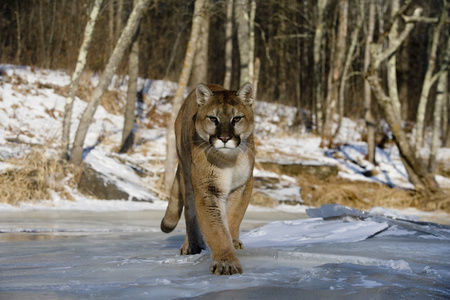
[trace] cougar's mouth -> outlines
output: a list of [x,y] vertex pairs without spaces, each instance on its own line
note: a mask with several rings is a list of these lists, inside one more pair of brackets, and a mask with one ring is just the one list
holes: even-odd
[[215,149],[220,150],[225,150],[225,151],[234,149],[239,145],[239,141],[235,140],[236,139],[231,139],[225,142],[218,138],[215,138],[211,143]]

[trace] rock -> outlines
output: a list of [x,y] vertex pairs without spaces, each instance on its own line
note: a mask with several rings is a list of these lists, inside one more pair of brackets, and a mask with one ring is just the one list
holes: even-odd
[[297,163],[284,162],[280,163],[279,162],[261,161],[259,163],[263,169],[274,172],[278,172],[284,174],[292,176],[303,175],[313,175],[320,179],[324,179],[333,176],[337,176],[338,172],[338,168],[336,165],[328,164],[321,164],[305,162]]
[[82,173],[78,185],[79,190],[83,193],[94,197],[98,199],[111,200],[124,200],[141,201],[154,202],[150,199],[140,199],[135,196],[133,196],[119,188],[115,179],[111,178],[106,175],[99,172],[93,168],[88,164],[84,163],[82,169]]
[[115,185],[108,181],[108,179],[103,175],[89,166],[91,165],[84,164],[80,180],[78,184],[78,187],[81,192],[99,199],[112,200],[119,200],[128,199],[129,195],[116,187]]

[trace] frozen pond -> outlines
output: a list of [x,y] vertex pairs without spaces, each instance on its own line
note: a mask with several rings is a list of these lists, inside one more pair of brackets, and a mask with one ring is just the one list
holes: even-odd
[[180,226],[169,236],[160,232],[159,225],[163,211],[117,212],[24,211],[20,212],[0,212],[0,299],[75,299],[84,298],[107,299],[168,299],[196,297],[202,299],[315,299],[319,298],[372,299],[450,299],[450,227],[384,218],[367,218],[341,217],[324,220],[318,217],[310,218],[303,214],[293,214],[278,212],[248,212],[243,224],[242,237],[246,249],[237,252],[245,272],[241,275],[217,276],[209,274],[210,252],[192,256],[178,256],[178,250],[184,240],[184,226]]

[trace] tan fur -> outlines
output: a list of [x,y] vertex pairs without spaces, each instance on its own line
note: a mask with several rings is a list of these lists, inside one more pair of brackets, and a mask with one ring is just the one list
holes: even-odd
[[179,161],[168,207],[161,225],[162,232],[170,232],[177,226],[184,205],[186,224],[186,239],[180,250],[181,254],[197,254],[206,248],[205,241],[211,249],[212,263],[209,272],[220,275],[229,275],[242,272],[242,268],[234,249],[244,248],[239,238],[239,228],[249,203],[253,186],[254,144],[253,135],[254,121],[252,107],[252,86],[246,82],[237,93],[226,90],[220,86],[199,84],[195,90],[189,94],[181,108],[175,123],[177,151]]

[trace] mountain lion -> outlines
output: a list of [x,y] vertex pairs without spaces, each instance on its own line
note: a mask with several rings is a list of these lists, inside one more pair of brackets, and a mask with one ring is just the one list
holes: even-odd
[[182,255],[199,253],[206,248],[205,241],[211,249],[212,257],[210,272],[219,275],[230,275],[242,272],[242,268],[234,249],[242,249],[243,245],[239,238],[239,228],[249,203],[253,186],[254,148],[253,130],[254,126],[254,117],[252,108],[253,92],[251,83],[246,83],[236,92],[227,90],[216,84],[200,84],[188,96],[180,109],[175,124],[177,152],[179,161],[167,210],[161,224],[162,231],[168,233],[176,227],[184,206],[186,225],[186,239],[180,250]]

